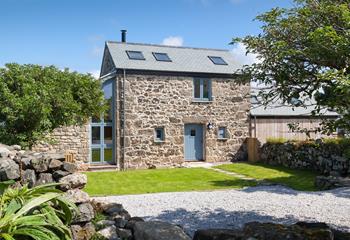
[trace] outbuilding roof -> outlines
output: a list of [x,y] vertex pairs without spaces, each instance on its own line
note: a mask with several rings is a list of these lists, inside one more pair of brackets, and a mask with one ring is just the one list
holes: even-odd
[[[106,46],[113,61],[115,68],[120,69],[142,70],[155,71],[179,72],[188,73],[200,73],[223,74],[234,74],[236,70],[240,67],[239,63],[233,57],[229,50],[209,49],[202,48],[180,47],[160,45],[145,44],[110,41],[106,42]],[[160,61],[156,59],[154,53],[163,53],[167,54],[171,61]],[[130,55],[127,51],[141,52],[144,58],[145,59],[130,59]],[[219,59],[212,59],[209,57],[218,57],[228,64],[224,64],[220,61],[218,62],[222,64],[215,64],[214,61]]]

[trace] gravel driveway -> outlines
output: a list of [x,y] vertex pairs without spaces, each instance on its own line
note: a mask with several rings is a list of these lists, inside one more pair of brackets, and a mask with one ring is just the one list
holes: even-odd
[[205,228],[237,228],[242,226],[245,222],[254,221],[270,221],[289,224],[293,223],[299,220],[326,222],[337,228],[350,231],[350,188],[345,188],[321,192],[298,192],[282,186],[262,186],[258,187],[252,187],[240,190],[233,190],[202,192],[190,192],[168,193],[100,197],[103,201],[122,203],[127,211],[133,216],[137,216],[142,217],[146,220],[157,220],[166,221],[183,226],[186,232],[192,235],[196,229]]

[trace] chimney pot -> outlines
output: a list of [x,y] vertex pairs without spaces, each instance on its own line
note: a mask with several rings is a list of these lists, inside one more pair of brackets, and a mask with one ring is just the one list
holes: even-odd
[[121,42],[125,43],[126,41],[126,34],[127,30],[121,30]]

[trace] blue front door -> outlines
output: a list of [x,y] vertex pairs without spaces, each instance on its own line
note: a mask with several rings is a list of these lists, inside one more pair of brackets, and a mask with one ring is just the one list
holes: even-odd
[[197,124],[186,124],[185,127],[184,148],[185,161],[186,160],[203,160],[203,125]]

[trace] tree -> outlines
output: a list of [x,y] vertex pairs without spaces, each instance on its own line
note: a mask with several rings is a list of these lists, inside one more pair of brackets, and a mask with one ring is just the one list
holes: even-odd
[[44,67],[35,65],[6,64],[4,68],[0,68],[0,142],[8,144],[20,144],[23,146],[31,146],[37,141],[41,139],[55,128],[67,125],[82,124],[86,122],[90,116],[99,114],[104,110],[103,97],[100,82],[95,80],[90,74],[82,74],[75,72],[71,72],[67,69],[62,71],[53,66]]
[[260,93],[266,105],[273,98],[280,98],[285,103],[301,102],[305,105],[306,100],[314,99],[315,105],[314,115],[321,115],[324,109],[332,110],[340,114],[341,118],[334,120],[324,120],[322,126],[319,130],[324,133],[329,133],[338,128],[350,130],[350,0],[294,0],[295,6],[289,9],[281,8],[275,8],[255,18],[263,23],[262,33],[257,36],[249,36],[233,39],[233,43],[242,42],[247,46],[247,52],[257,54],[260,61],[250,66],[245,66],[241,73],[249,79],[259,81],[272,88]]

